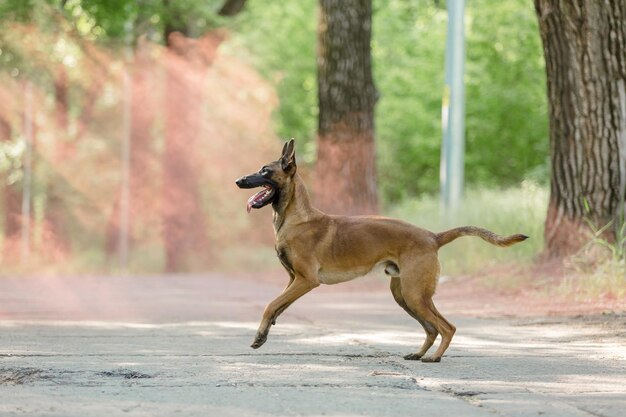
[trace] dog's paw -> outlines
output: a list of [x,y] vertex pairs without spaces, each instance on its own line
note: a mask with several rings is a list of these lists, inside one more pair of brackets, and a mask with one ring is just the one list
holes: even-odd
[[257,334],[254,341],[251,345],[251,346],[253,349],[257,349],[259,348],[266,342],[267,338],[267,334],[260,334],[262,335]]
[[422,362],[427,363],[434,363],[439,362],[441,361],[441,357],[423,357],[421,360]]
[[422,356],[417,354],[418,353],[410,353],[412,354],[405,355],[404,358],[406,360],[420,360]]

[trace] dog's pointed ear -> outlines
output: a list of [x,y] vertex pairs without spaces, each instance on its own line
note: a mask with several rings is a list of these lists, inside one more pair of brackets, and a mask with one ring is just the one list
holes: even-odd
[[281,156],[281,160],[284,157],[289,143],[289,141],[286,141],[282,149]]
[[296,168],[295,147],[295,143],[293,138],[284,144],[282,155],[280,160],[283,171],[288,172]]

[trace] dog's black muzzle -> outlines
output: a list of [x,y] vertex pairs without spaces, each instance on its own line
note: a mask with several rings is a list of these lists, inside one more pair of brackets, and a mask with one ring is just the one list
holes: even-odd
[[257,173],[246,176],[244,176],[236,180],[236,185],[240,188],[244,189],[253,188],[259,187],[263,185],[271,185],[269,180]]
[[252,208],[258,209],[276,201],[278,197],[278,186],[275,182],[259,173],[255,173],[250,175],[242,177],[236,181],[236,185],[240,188],[245,189],[263,187],[263,189],[248,199],[247,209],[249,213]]

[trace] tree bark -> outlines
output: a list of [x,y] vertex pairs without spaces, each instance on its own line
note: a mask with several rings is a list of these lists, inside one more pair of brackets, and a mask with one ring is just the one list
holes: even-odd
[[378,200],[376,180],[374,129],[374,109],[377,98],[377,92],[373,81],[371,63],[371,45],[372,5],[371,0],[320,0],[319,36],[317,65],[318,69],[318,93],[319,109],[318,148],[314,192],[317,204],[322,210],[339,214],[365,214],[378,212]]
[[578,0],[574,1],[554,0],[535,0],[546,64],[550,118],[551,188],[545,231],[546,252],[549,257],[562,257],[576,252],[589,240],[591,229],[587,223],[591,222],[596,229],[614,222],[606,237],[613,239],[621,217],[624,213],[624,196],[626,188],[626,3],[622,0]]

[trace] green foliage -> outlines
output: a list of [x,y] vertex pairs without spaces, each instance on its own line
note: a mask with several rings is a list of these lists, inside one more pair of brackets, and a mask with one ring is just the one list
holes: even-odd
[[217,10],[223,0],[139,0],[133,1],[119,0],[3,0],[0,4],[0,21],[36,22],[40,27],[48,23],[52,28],[59,30],[59,20],[50,18],[62,16],[73,26],[72,30],[86,38],[114,41],[131,42],[143,34],[161,41],[165,26],[184,32],[189,36],[199,36],[224,23],[217,15]]
[[33,81],[37,81],[49,76],[40,66],[41,59],[33,59],[33,57],[25,56],[21,43],[35,50],[38,55],[34,58],[39,58],[44,55],[53,55],[49,45],[43,42],[33,47],[33,39],[18,38],[10,28],[4,29],[14,21],[21,24],[34,23],[40,28],[48,30],[58,30],[56,25],[55,14],[60,12],[62,6],[60,0],[0,0],[0,23],[4,30],[0,32],[0,69],[5,71],[15,78],[26,76]]
[[490,185],[515,183],[532,174],[544,173],[538,179],[547,182],[547,170],[541,168],[547,166],[548,144],[548,128],[545,69],[536,17],[531,2],[521,1],[494,2],[485,0],[473,0],[470,4],[468,20],[467,67],[466,76],[467,100],[467,149],[466,175],[469,182]]
[[65,7],[74,20],[77,24],[80,31],[86,34],[90,33],[99,37],[115,38],[124,39],[127,35],[129,25],[137,13],[138,2],[130,2],[123,0],[69,0]]
[[136,1],[118,0],[69,0],[65,8],[74,16],[88,15],[91,19],[92,27],[87,26],[90,32],[108,40],[129,42],[133,42],[137,37],[145,35],[155,40],[163,41],[163,33],[166,27],[183,32],[187,35],[196,37],[219,25],[220,20],[217,16],[216,11],[222,0],[181,0],[177,1],[161,0],[140,0]]
[[[466,181],[470,184],[510,185],[529,177],[546,182],[548,146],[544,69],[540,40],[532,3],[524,0],[500,2],[474,0],[468,3],[466,14],[467,52],[466,76],[467,130]],[[386,200],[393,201],[438,190],[441,131],[441,106],[447,14],[444,4],[430,0],[387,0],[374,2],[372,51],[376,84],[381,96],[375,113],[379,155],[378,168],[381,189]],[[317,19],[314,1],[281,3],[250,2],[235,24],[237,32],[231,44],[237,53],[243,53],[236,46],[245,46],[252,54],[251,58],[264,73],[277,84],[281,105],[276,117],[279,135],[283,137],[295,136],[306,149],[305,161],[314,160],[317,108],[315,61],[315,38]]]
[[249,1],[244,10],[232,23],[236,32],[230,44],[231,52],[245,57],[257,67],[269,79],[275,82],[281,103],[275,118],[277,133],[280,137],[287,138],[294,137],[297,141],[302,161],[313,162],[315,158],[315,141],[317,125],[317,90],[316,67],[316,0],[297,2],[267,2]]
[[49,10],[54,9],[60,10],[62,7],[62,0],[2,0],[0,3],[0,20],[7,21],[27,22],[34,21],[39,21],[38,17],[49,12]]
[[389,200],[396,201],[408,195],[415,195],[436,190],[438,185],[441,133],[441,96],[443,89],[445,44],[447,12],[430,1],[407,2],[400,0],[393,0],[385,4],[379,1],[374,15],[373,52],[375,77],[381,96],[376,112],[377,133],[379,152],[378,171],[383,194]]

